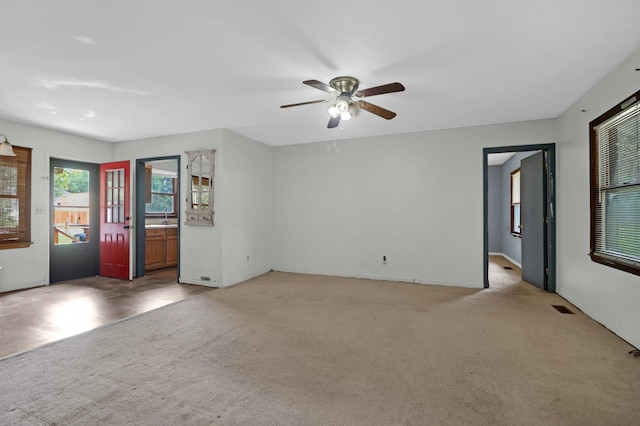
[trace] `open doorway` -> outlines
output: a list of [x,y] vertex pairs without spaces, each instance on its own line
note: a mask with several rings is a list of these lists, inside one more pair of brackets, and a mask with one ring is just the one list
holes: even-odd
[[[555,292],[555,143],[530,145],[484,148],[483,153],[484,227],[484,288],[490,287],[490,269],[493,274],[502,267],[506,270],[498,276],[512,281],[522,267],[522,279],[549,292]],[[505,244],[512,245],[506,250],[500,245],[499,254],[514,253],[510,256],[504,255],[502,260],[490,255],[496,252],[495,231],[497,226]],[[509,165],[507,173],[503,170],[497,172],[490,165],[490,159],[496,156],[506,156]],[[495,185],[498,185],[502,196],[495,197],[496,191]],[[514,194],[514,183],[517,179],[518,192]],[[501,203],[497,208],[495,202]]]
[[130,216],[129,195],[129,161],[96,164],[50,157],[50,191],[49,282],[53,283],[98,275],[125,280],[130,280],[129,243]]
[[141,277],[147,274],[158,274],[163,278],[178,281],[179,275],[179,240],[180,206],[180,156],[167,156],[140,159],[136,160],[136,223],[140,225],[136,226],[136,276]]
[[50,262],[49,279],[50,283],[99,275],[100,236],[99,228],[100,216],[99,202],[100,186],[100,164],[88,163],[61,159],[50,158],[50,187]]

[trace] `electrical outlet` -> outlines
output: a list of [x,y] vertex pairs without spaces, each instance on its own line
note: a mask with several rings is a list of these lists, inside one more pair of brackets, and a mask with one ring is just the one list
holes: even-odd
[[248,255],[246,258],[247,261],[250,261],[250,257]]
[[34,208],[34,214],[39,215],[43,215],[45,210],[44,207],[39,206]]
[[383,257],[383,264],[386,264],[387,262],[387,257],[385,254]]
[[202,281],[211,281],[211,278],[208,276],[201,276],[200,279]]

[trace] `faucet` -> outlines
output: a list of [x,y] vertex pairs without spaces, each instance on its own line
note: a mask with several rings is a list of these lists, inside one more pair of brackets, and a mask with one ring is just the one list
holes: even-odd
[[166,225],[170,224],[169,223],[168,214],[168,208],[165,208],[165,212],[164,219],[163,223]]

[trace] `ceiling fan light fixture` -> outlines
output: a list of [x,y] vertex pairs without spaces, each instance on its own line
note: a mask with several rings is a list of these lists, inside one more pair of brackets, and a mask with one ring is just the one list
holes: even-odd
[[327,113],[331,116],[329,117],[335,118],[339,116],[340,114],[335,104],[335,103],[328,106]]
[[340,113],[340,116],[341,120],[346,121],[350,120],[358,115],[360,111],[360,107],[354,102],[350,102],[346,111]]
[[360,109],[359,105],[355,102],[350,102],[349,108],[348,111],[352,118],[353,118],[359,115],[361,109]]
[[341,95],[335,104],[337,111],[341,114],[348,112],[349,108],[350,101],[349,100],[349,96],[347,96]]
[[331,118],[327,126],[329,129],[338,127],[341,121],[346,121],[357,117],[362,109],[387,120],[393,119],[397,113],[359,99],[371,96],[404,91],[405,89],[401,83],[396,82],[368,88],[363,90],[358,90],[359,82],[356,78],[348,76],[341,76],[333,79],[327,84],[317,80],[307,80],[302,83],[306,85],[330,94],[335,98],[302,102],[291,104],[283,105],[279,108],[286,108],[326,102],[329,103],[326,111]]

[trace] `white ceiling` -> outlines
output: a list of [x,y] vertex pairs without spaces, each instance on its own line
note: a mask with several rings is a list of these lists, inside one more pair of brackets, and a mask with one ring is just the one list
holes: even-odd
[[487,157],[487,165],[490,166],[496,166],[504,164],[510,158],[515,155],[515,152],[507,152],[505,153],[496,153],[488,154]]
[[[556,117],[640,46],[640,0],[450,0],[342,1],[337,3],[300,0],[243,0],[227,1],[195,0],[59,0],[1,1],[2,17],[0,28],[0,117],[112,142],[225,127],[271,146]],[[325,82],[338,75],[354,75],[364,88],[398,81],[405,85],[407,91],[368,98],[372,103],[396,112],[399,116],[389,122],[367,112],[335,129],[327,129],[326,103],[280,110],[279,105],[326,98],[325,93],[302,84],[302,80],[315,79]]]

